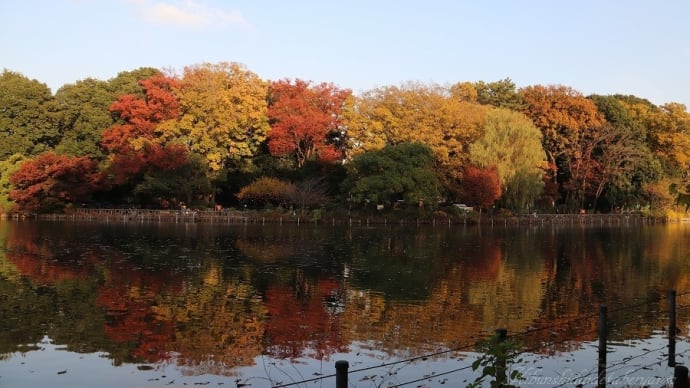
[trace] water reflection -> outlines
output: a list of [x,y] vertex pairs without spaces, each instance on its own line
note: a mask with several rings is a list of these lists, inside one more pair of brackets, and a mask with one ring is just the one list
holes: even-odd
[[[0,222],[0,359],[7,361],[34,349],[25,347],[49,339],[75,353],[103,353],[115,366],[144,363],[172,367],[182,376],[240,376],[240,370],[268,360],[329,360],[344,354],[374,360],[411,357],[470,344],[504,326],[512,333],[549,326],[548,332],[538,331],[523,336],[526,345],[546,355],[577,349],[583,341],[596,339],[597,308],[602,304],[610,305],[614,341],[648,339],[662,325],[659,312],[665,291],[674,287],[681,293],[689,289],[687,267],[690,260],[690,228],[680,225],[614,228],[576,227],[499,228],[455,227],[360,227],[275,225],[95,224]],[[688,327],[687,314],[680,312],[682,327]],[[617,309],[638,303],[639,309]],[[560,324],[584,316],[572,325]],[[548,339],[552,345],[540,347]]]

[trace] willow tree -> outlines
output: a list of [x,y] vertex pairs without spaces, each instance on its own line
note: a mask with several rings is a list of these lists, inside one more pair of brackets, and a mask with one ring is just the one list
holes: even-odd
[[470,146],[470,162],[474,165],[485,168],[493,167],[497,169],[498,178],[504,204],[514,210],[525,210],[526,206],[532,204],[542,192],[543,184],[542,178],[546,161],[546,156],[542,147],[540,130],[533,124],[531,120],[521,113],[502,108],[495,108],[488,113],[482,136]]
[[163,141],[185,144],[192,153],[204,156],[207,165],[209,178],[217,182],[223,177],[223,171],[242,172],[251,170],[253,157],[257,154],[270,129],[267,116],[267,84],[256,75],[239,64],[222,62],[218,64],[203,64],[185,68],[179,87],[175,91],[180,103],[180,115],[175,119],[169,120],[156,127]]

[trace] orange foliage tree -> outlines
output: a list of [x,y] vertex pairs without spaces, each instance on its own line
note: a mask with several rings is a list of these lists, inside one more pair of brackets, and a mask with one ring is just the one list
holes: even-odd
[[150,140],[154,138],[156,126],[164,120],[175,118],[179,115],[179,103],[172,90],[178,86],[178,81],[174,78],[159,74],[139,82],[145,94],[144,99],[135,94],[121,95],[110,107],[110,111],[123,121],[105,130],[102,135],[102,145],[108,152],[126,153],[132,149],[136,150],[142,139]]
[[466,203],[480,208],[491,208],[495,201],[499,199],[501,195],[501,190],[499,182],[498,173],[496,167],[481,168],[469,165],[464,168],[462,184],[463,197]]
[[103,174],[99,172],[97,162],[87,157],[72,157],[48,152],[40,155],[34,159],[26,161],[10,177],[10,181],[14,188],[9,194],[9,199],[15,202],[18,210],[43,212],[61,210],[68,205],[77,204],[88,201],[93,193],[106,187]]
[[342,117],[342,111],[345,101],[351,94],[350,90],[338,88],[332,84],[322,83],[311,87],[309,82],[297,79],[293,83],[289,80],[282,80],[274,82],[270,85],[268,115],[272,128],[268,135],[268,147],[272,155],[281,157],[286,156],[294,156],[298,167],[302,167],[305,163],[312,158],[325,161],[334,161],[342,158],[343,154],[337,140],[342,140],[340,132]]
[[573,206],[582,206],[585,195],[589,188],[593,172],[596,168],[596,162],[593,153],[600,134],[600,129],[605,125],[605,117],[599,112],[595,103],[572,88],[560,85],[552,85],[548,86],[536,85],[522,89],[521,93],[524,104],[524,112],[543,133],[542,143],[549,162],[557,167],[557,173],[555,177],[562,192],[566,193],[566,201]]

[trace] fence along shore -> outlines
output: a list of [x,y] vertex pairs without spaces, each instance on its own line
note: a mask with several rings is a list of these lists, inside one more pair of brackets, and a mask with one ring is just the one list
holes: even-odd
[[58,221],[125,222],[222,223],[230,224],[245,223],[304,223],[361,225],[380,224],[400,225],[420,224],[443,225],[466,224],[478,224],[495,226],[536,225],[586,225],[615,226],[649,224],[690,223],[690,218],[677,219],[662,217],[649,217],[641,214],[621,213],[568,214],[558,213],[539,213],[511,216],[494,216],[487,214],[480,215],[474,214],[462,216],[445,216],[436,214],[421,218],[401,217],[394,214],[376,214],[333,217],[325,216],[316,218],[307,214],[233,210],[229,209],[213,210],[193,210],[189,209],[175,210],[127,209],[76,208],[59,214],[12,213],[3,217],[9,219],[34,219]]

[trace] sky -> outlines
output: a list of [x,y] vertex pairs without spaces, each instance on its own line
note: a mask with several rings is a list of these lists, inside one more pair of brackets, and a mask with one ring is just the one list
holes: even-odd
[[349,1],[273,0],[0,0],[0,66],[46,84],[54,93],[62,86],[88,78],[109,80],[121,72],[149,66],[182,73],[184,67],[205,63],[238,62],[265,80],[294,79],[333,83],[357,94],[381,86],[397,86],[410,81],[447,86],[458,82],[495,81],[509,78],[519,87],[557,84],[571,87],[585,94],[615,94],[636,95],[659,105],[675,101],[690,107],[690,1],[686,0],[562,0],[353,0]]

